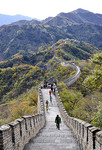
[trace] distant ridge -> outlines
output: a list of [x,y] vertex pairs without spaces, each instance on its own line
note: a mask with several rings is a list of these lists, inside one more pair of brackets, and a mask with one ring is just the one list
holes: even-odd
[[102,25],[102,14],[96,14],[87,10],[85,10],[80,8],[71,12],[66,13],[62,12],[57,15],[58,16],[53,17],[49,17],[44,20],[41,21],[37,19],[33,19],[29,17],[20,15],[11,16],[7,15],[4,15],[0,14],[0,26],[5,24],[6,26],[7,24],[14,25],[20,25],[18,26],[26,25],[41,24],[45,25],[58,26],[62,26],[73,25],[85,23],[91,24]]
[[75,12],[80,13],[81,12],[82,13],[86,13],[90,11],[80,8],[79,7],[76,11],[75,9]]
[[19,20],[31,20],[33,18],[27,17],[29,16],[17,15],[12,16],[10,15],[0,14],[0,26],[10,24],[13,22],[15,22]]
[[10,24],[11,26],[16,25],[20,26],[25,25],[29,25],[38,24],[42,23],[40,21],[33,19],[31,20],[20,20],[16,22],[14,22]]
[[49,17],[44,20],[41,21],[43,22],[48,21],[54,17]]
[[59,26],[63,26],[75,24],[88,23],[100,25],[102,25],[102,14],[96,14],[86,10],[79,8],[81,9],[78,9],[74,11],[67,13],[63,13],[65,12],[60,13],[56,16],[49,20],[45,22],[45,24]]

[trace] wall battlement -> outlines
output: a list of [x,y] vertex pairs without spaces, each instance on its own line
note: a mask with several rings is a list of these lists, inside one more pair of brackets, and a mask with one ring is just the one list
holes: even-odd
[[8,124],[6,124],[0,127],[0,150],[23,150],[24,146],[32,137],[36,136],[36,135],[40,130],[40,129],[44,127],[45,123],[45,115],[44,108],[43,99],[40,87],[39,85],[38,104],[38,113],[31,116],[23,116],[23,117],[16,120]]
[[59,95],[57,88],[56,88],[55,92],[56,98],[59,108],[61,115],[66,125],[70,127],[71,128],[73,132],[76,137],[78,144],[79,142],[80,148],[82,150],[102,150],[102,131],[96,127],[94,127],[94,126],[79,119],[72,117],[70,117],[67,113]]

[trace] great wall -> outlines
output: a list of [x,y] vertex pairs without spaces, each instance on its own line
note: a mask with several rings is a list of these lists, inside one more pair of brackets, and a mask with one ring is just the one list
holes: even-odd
[[[43,96],[41,87],[39,85],[38,92],[38,113],[31,116],[24,116],[8,124],[6,124],[0,127],[0,150],[23,150],[24,146],[29,142],[29,140],[37,136],[41,130],[42,129],[45,127],[46,123],[45,107],[44,106]],[[75,150],[102,150],[102,131],[96,127],[79,119],[71,117],[68,115],[64,107],[60,97],[58,91],[57,87],[55,85],[55,98],[57,102],[57,105],[59,109],[60,113],[64,123],[71,129],[79,146],[79,149],[76,148]],[[74,75],[74,79],[75,81],[75,77]],[[80,75],[78,74],[77,74],[78,76]],[[72,150],[71,147],[70,150]],[[33,149],[35,149],[34,147]],[[28,150],[30,150],[29,148]],[[64,145],[63,146],[64,148]]]

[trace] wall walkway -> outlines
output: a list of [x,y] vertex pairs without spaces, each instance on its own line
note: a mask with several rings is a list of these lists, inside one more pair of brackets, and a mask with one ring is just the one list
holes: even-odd
[[[56,127],[55,120],[55,118],[57,114],[60,116],[61,116],[56,100],[56,98],[53,94],[52,96],[52,103],[49,102],[49,108],[48,112],[46,111],[45,110],[46,118],[46,123],[44,128],[40,130],[40,131],[36,137],[32,138],[28,144],[26,145],[25,146],[24,150],[80,150],[75,138],[74,137],[73,133],[72,133],[71,129],[64,124],[63,119],[61,119],[62,121],[61,126],[59,131]],[[49,100],[49,90],[50,89],[42,89],[44,103],[45,105],[46,100]]]

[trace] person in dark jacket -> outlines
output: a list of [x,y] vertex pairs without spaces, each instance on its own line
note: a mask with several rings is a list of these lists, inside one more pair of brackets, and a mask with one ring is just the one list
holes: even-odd
[[59,131],[60,129],[61,118],[60,118],[58,114],[55,119],[56,126],[58,129]]

